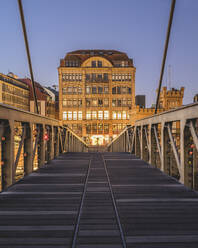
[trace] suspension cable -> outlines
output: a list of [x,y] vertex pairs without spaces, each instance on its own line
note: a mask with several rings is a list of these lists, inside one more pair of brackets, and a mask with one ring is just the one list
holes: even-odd
[[30,75],[31,75],[31,79],[33,91],[34,100],[36,109],[35,109],[37,114],[39,114],[38,107],[37,97],[36,94],[34,78],[33,73],[31,59],[29,48],[28,40],[27,35],[25,21],[24,15],[23,8],[21,0],[18,0],[18,3],[20,14],[22,26],[24,38],[26,50],[28,60]]
[[166,60],[168,47],[169,43],[170,34],[171,30],[173,17],[175,6],[176,0],[172,0],[171,8],[170,10],[169,21],[167,31],[165,44],[163,57],[161,69],[160,78],[159,83],[157,96],[155,110],[155,114],[157,114],[157,111],[159,103],[159,99],[161,88],[162,81],[163,77],[165,64]]

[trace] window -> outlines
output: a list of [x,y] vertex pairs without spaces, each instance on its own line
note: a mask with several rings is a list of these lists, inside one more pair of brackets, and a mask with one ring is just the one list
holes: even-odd
[[73,99],[73,107],[76,107],[77,105],[77,99]]
[[98,126],[98,133],[103,133],[103,124],[99,123]]
[[102,80],[102,74],[98,74],[97,77],[98,80],[97,81],[101,82]]
[[112,90],[112,94],[116,94],[116,87],[113,87]]
[[96,67],[96,61],[92,61],[91,63],[92,67]]
[[78,99],[78,106],[81,107],[82,105],[82,100],[80,99]]
[[104,133],[109,133],[109,124],[104,124]]
[[88,81],[90,80],[90,74],[86,74],[85,76],[85,80]]
[[112,119],[116,120],[115,119],[117,118],[117,114],[114,110],[112,113]]
[[73,120],[77,120],[77,111],[74,111],[73,114]]
[[125,120],[126,120],[126,111],[123,111],[122,114],[122,119]]
[[112,99],[112,107],[116,107],[116,99]]
[[82,111],[78,111],[78,120],[82,120]]
[[78,87],[73,87],[73,94],[77,94],[78,92]]
[[67,101],[65,100],[63,100],[63,106],[66,106],[67,105]]
[[131,94],[131,89],[132,88],[128,87],[128,94]]
[[98,61],[98,67],[102,67],[102,61]]
[[107,94],[109,93],[109,88],[105,86],[104,89],[104,93]]
[[86,133],[89,134],[91,133],[91,124],[86,124]]
[[118,127],[118,125],[117,124],[113,124],[113,132],[115,132],[116,134]]
[[86,99],[86,106],[89,107],[91,106],[91,99]]
[[120,107],[121,107],[121,99],[117,99],[117,106]]
[[79,74],[79,81],[83,80],[82,79],[82,74]]
[[91,111],[87,111],[86,114],[86,119],[89,120],[91,119]]
[[98,111],[98,119],[101,120],[103,119],[103,111]]
[[112,81],[115,81],[115,74],[112,74]]
[[66,88],[62,88],[62,91],[63,95],[66,94]]
[[72,112],[70,110],[68,113],[68,120],[72,120]]
[[127,106],[127,101],[128,100],[124,99],[122,101],[122,106]]
[[92,111],[92,120],[96,120],[97,118],[97,112],[96,111]]
[[121,94],[121,87],[118,86],[117,89],[117,94]]
[[121,113],[122,112],[118,112],[117,115],[117,119],[121,119],[122,118]]
[[70,107],[72,106],[72,100],[67,100],[67,106]]
[[92,73],[92,82],[95,82],[96,80],[96,74],[94,73]]
[[109,100],[110,99],[106,98],[104,100],[104,106],[107,107],[109,106]]
[[133,79],[132,78],[132,75],[130,73],[129,75],[129,80]]
[[108,80],[108,73],[104,73],[104,81],[107,82]]
[[86,86],[86,94],[91,94],[91,87],[90,86]]
[[76,74],[76,81],[79,81],[79,74]]
[[92,94],[97,94],[97,87],[92,87]]
[[119,81],[121,81],[121,74],[119,74]]
[[67,112],[63,112],[63,120],[67,120]]
[[72,94],[72,87],[68,87],[67,90],[68,94]]
[[128,99],[127,101],[127,105],[131,107],[131,99]]
[[122,87],[122,93],[125,94],[127,93],[127,88],[126,87]]
[[105,120],[109,119],[109,111],[104,111],[104,118]]
[[98,99],[98,106],[101,107],[103,106],[103,99]]
[[122,124],[118,124],[118,131],[121,131],[122,129]]
[[98,105],[97,99],[92,99],[92,106],[97,107],[95,106],[99,106]]
[[103,93],[103,87],[98,87],[98,93],[101,94]]
[[82,94],[82,88],[80,87],[78,87],[78,94]]
[[92,125],[92,131],[93,133],[97,133],[97,124],[95,123],[93,124]]

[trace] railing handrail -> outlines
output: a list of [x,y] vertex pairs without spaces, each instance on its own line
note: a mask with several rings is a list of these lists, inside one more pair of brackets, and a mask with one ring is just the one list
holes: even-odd
[[174,112],[190,108],[194,106],[198,105],[198,102],[194,102],[196,103],[192,103],[187,105],[183,105],[183,106],[168,110],[157,114],[146,117],[143,118],[135,121],[135,124],[141,122],[141,121],[151,119],[155,117],[160,116]]

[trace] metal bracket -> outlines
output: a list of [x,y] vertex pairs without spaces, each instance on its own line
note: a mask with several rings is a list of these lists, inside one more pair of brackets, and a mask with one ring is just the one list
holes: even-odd
[[14,164],[14,170],[15,172],[19,161],[19,160],[21,152],[24,142],[26,134],[26,125],[24,125],[22,131],[23,129],[22,134],[21,141],[20,142],[16,157]]
[[146,140],[147,146],[150,154],[150,148],[151,150],[148,138],[147,130],[145,126],[144,129]]

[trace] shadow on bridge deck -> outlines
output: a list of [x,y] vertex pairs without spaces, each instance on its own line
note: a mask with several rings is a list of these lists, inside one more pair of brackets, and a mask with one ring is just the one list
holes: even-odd
[[60,156],[35,172],[27,176],[4,192],[0,194],[0,247],[25,248],[64,248],[68,247],[89,248],[119,248],[123,247],[134,248],[153,248],[198,247],[198,197],[196,193],[188,189],[173,179],[130,154],[124,153],[68,153]]

